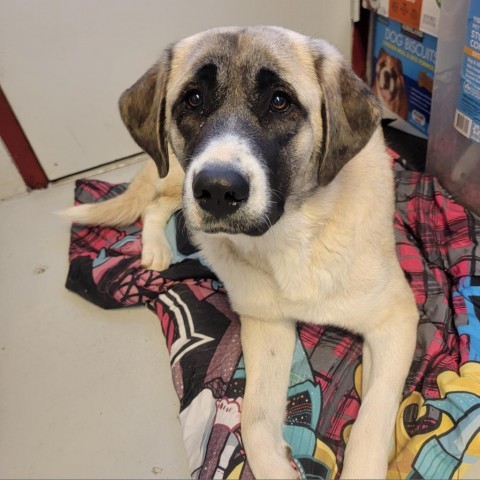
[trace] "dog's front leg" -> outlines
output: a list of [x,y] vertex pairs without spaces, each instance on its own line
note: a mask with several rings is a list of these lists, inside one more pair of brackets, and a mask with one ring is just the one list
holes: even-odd
[[400,399],[404,385],[411,363],[416,340],[416,325],[418,315],[414,311],[404,316],[391,313],[389,320],[365,335],[364,353],[367,352],[367,361],[370,365],[365,372],[368,376],[363,383],[362,401],[358,416],[353,425],[347,444],[341,478],[346,479],[382,479],[386,478],[391,440]]
[[153,270],[162,271],[169,267],[172,257],[171,250],[165,232],[165,228],[169,218],[181,205],[181,199],[179,195],[177,196],[162,196],[146,207],[143,217],[142,248],[141,264],[144,268]]
[[295,321],[267,321],[241,316],[241,336],[246,372],[246,386],[241,415],[241,427],[243,440],[248,462],[256,479],[291,479],[299,477],[298,473],[293,469],[287,457],[287,445],[283,438],[282,432],[286,411],[286,402],[291,366],[295,344]]

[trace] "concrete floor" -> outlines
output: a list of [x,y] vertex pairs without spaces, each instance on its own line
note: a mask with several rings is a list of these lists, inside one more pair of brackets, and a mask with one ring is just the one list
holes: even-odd
[[[51,213],[71,205],[73,200],[73,180],[22,197],[0,203],[0,396],[0,478],[61,479],[189,478],[189,471],[177,416],[179,405],[171,380],[168,354],[157,318],[144,307],[105,311],[64,289],[68,266],[69,223]],[[130,180],[140,167],[138,163],[94,177],[113,182]]]

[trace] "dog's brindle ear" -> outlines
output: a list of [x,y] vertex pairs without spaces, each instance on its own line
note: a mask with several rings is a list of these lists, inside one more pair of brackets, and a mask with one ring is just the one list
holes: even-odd
[[323,139],[321,151],[319,155],[318,184],[324,186],[329,184],[347,162],[363,149],[381,122],[381,110],[379,102],[373,93],[355,74],[340,56],[331,61],[325,57],[325,53],[321,52],[315,59],[315,66],[318,80],[323,91],[322,109]]
[[122,94],[119,101],[119,106],[121,117],[134,140],[145,152],[151,156],[157,165],[160,177],[165,177],[168,173],[169,168],[168,155],[168,142],[165,125],[166,90],[172,55],[172,47],[164,51],[159,61],[151,68],[131,87]]

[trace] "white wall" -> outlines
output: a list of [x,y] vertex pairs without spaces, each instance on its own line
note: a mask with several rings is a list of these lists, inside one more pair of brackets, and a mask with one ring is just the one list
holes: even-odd
[[0,138],[0,201],[26,192],[27,188],[24,182],[2,140]]
[[0,0],[0,83],[49,179],[55,179],[139,152],[121,123],[117,110],[117,100],[122,91],[132,84],[156,59],[163,48],[173,41],[213,26],[232,25],[277,24],[311,35],[323,37],[336,44],[345,55],[350,56],[351,40],[350,0],[325,0]]

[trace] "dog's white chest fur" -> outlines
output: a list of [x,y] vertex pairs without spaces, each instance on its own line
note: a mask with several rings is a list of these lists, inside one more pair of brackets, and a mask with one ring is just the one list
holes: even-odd
[[[204,254],[224,283],[233,307],[240,315],[275,321],[291,319],[321,324],[334,323],[360,331],[346,321],[356,316],[364,317],[364,312],[353,311],[363,302],[362,297],[366,293],[348,277],[347,264],[340,256],[337,262],[334,257],[323,266],[319,265],[320,259],[316,253],[310,250],[308,244],[300,234],[289,235],[289,244],[278,245],[282,240],[277,239],[274,245],[269,245],[271,239],[260,241],[253,248],[243,249],[239,238],[235,243],[227,239],[216,239],[203,249]],[[345,295],[349,289],[350,297]]]
[[[291,315],[290,311],[292,306],[304,302],[311,303],[316,297],[315,293],[319,282],[319,271],[312,266],[312,255],[307,243],[300,233],[289,235],[290,244],[285,242],[280,232],[276,235],[268,235],[268,238],[246,239],[241,236],[234,238],[217,238],[202,250],[206,258],[215,267],[218,260],[223,264],[225,259],[220,257],[227,257],[232,270],[219,273],[225,284],[235,310],[241,314],[256,315],[260,314],[265,318],[271,317],[276,319]],[[272,304],[277,307],[272,311]]]

